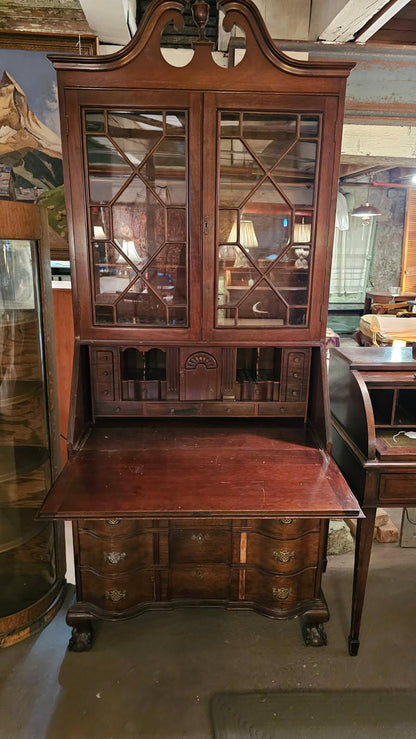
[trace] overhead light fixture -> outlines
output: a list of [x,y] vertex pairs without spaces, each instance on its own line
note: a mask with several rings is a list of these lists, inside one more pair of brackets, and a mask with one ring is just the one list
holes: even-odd
[[362,204],[356,208],[352,211],[351,215],[355,217],[359,217],[363,219],[370,219],[382,215],[382,212],[367,202]]

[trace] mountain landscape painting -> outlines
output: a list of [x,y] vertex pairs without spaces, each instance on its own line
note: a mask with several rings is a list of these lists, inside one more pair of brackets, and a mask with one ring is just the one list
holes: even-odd
[[0,48],[0,199],[37,203],[47,209],[48,215],[50,246],[52,250],[67,252],[67,229],[64,196],[62,158],[56,78],[55,70],[43,51]]
[[62,160],[56,88],[56,78],[54,69],[43,51],[32,51],[0,49],[0,199],[11,199],[36,201],[42,193],[63,184]]

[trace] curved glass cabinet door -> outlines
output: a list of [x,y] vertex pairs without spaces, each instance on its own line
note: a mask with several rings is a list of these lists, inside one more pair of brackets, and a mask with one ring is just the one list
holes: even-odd
[[36,511],[51,486],[52,471],[45,362],[44,316],[37,245],[35,241],[1,239],[0,244],[0,593],[0,646],[7,646],[42,628],[50,619],[58,606],[63,588],[62,567],[58,558],[56,532],[52,524],[35,521]]

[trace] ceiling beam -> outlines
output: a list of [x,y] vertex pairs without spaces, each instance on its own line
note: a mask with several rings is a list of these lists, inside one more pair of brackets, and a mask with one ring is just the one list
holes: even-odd
[[336,43],[343,43],[353,40],[356,34],[385,6],[390,4],[389,0],[331,0],[313,0],[312,7],[309,38],[313,40],[319,40]]
[[390,0],[385,7],[375,14],[371,20],[355,35],[355,43],[365,43],[405,6],[409,4],[410,0]]
[[127,44],[136,30],[135,15],[135,8],[136,4],[134,0],[113,0],[103,3],[96,0],[79,0],[81,6],[88,23],[93,32],[97,35],[100,41],[106,43],[123,45]]

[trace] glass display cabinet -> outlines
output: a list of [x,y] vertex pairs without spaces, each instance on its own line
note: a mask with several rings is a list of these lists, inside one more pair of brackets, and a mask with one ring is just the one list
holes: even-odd
[[77,599],[66,617],[73,630],[70,648],[80,651],[91,647],[92,619],[124,619],[151,608],[204,603],[256,610],[277,619],[301,616],[306,643],[323,644],[329,612],[321,588],[328,518],[360,515],[358,505],[330,456],[329,420],[324,339],[343,102],[350,64],[305,63],[288,59],[275,47],[252,0],[219,0],[229,30],[236,22],[246,34],[247,50],[243,61],[233,69],[218,68],[204,34],[208,5],[201,0],[192,4],[196,24],[193,60],[183,69],[167,64],[160,50],[161,31],[169,21],[181,24],[185,1],[159,0],[151,4],[133,41],[116,55],[92,59],[52,56],[57,72],[65,137],[64,160],[74,278],[74,311],[77,337],[69,450],[72,457],[42,507],[41,517],[72,520],[77,564]]
[[39,248],[40,225],[37,209],[34,205],[4,202],[0,206],[0,488],[0,646],[8,646],[41,629],[54,615],[62,602],[64,581],[61,526],[35,520],[37,511],[59,470],[59,458],[55,420],[56,404],[53,367],[46,293],[50,288],[44,284],[45,270]]

